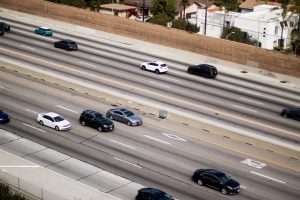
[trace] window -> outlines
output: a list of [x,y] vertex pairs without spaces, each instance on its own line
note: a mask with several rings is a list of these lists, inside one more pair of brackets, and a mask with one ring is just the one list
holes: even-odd
[[278,33],[278,26],[276,26],[275,29],[275,35],[279,34]]
[[290,27],[294,27],[294,22],[290,21]]

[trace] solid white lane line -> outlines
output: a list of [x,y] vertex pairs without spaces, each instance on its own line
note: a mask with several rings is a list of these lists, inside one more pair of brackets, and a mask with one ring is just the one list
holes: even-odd
[[9,155],[22,160],[33,165],[30,166],[35,166],[40,167],[40,166],[32,162],[21,157],[15,155],[11,153],[0,148],[0,151],[7,153],[5,154],[9,154]]
[[240,188],[247,189],[247,187],[241,185]]
[[244,107],[236,105],[232,105],[232,106],[246,110],[253,112],[257,112],[257,111]]
[[18,139],[18,137],[10,134],[8,133],[6,133],[4,134],[15,139]]
[[79,62],[82,64],[90,66],[96,68],[97,66],[89,63],[83,62]]
[[36,112],[26,108],[25,110],[29,112],[31,112],[35,114],[39,114]]
[[57,106],[57,107],[67,110],[74,113],[78,113],[78,112],[68,108],[58,105]]
[[0,165],[0,168],[39,168],[40,166],[33,165],[35,166],[29,165],[19,165],[21,166],[13,165],[9,166],[11,165]]
[[286,184],[286,182],[273,178],[259,173],[252,171],[250,172],[252,173],[262,177],[275,181],[281,183]]
[[34,129],[42,132],[47,132],[41,129],[30,125],[25,123],[22,124],[29,127],[30,127]]
[[41,45],[46,46],[47,44],[36,41],[32,41],[35,43]]
[[0,85],[0,88],[4,89],[5,87]]
[[255,92],[244,90],[246,89],[241,89],[237,88],[237,90],[251,94],[258,95],[256,96],[261,96],[261,94]]
[[246,98],[242,97],[241,99],[251,102],[258,104],[263,105],[264,103],[253,100]]
[[169,86],[162,84],[157,83],[153,81],[148,81],[152,84],[155,84],[160,86],[169,88]]
[[146,137],[157,141],[165,144],[172,145],[169,143],[164,141],[150,136],[146,135],[143,135]]
[[29,46],[23,45],[20,46],[27,49],[35,50],[35,48]]
[[129,145],[119,142],[115,140],[110,140],[110,141],[121,145],[132,149],[136,149],[135,148]]
[[112,157],[115,159],[130,165],[134,166],[138,168],[142,168],[142,167],[127,161],[121,159],[116,157]]

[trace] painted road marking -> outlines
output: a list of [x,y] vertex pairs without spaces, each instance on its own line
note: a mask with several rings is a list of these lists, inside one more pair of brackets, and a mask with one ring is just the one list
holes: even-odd
[[0,168],[39,168],[40,166],[33,165],[35,166],[29,165],[19,165],[21,166],[13,165],[9,166],[11,165],[0,165]]
[[255,92],[244,90],[246,89],[241,89],[237,88],[238,91],[239,89],[239,91],[248,93],[253,94],[259,96],[261,96],[261,94]]
[[261,169],[266,166],[266,164],[250,159],[246,159],[242,161],[241,162],[241,163],[246,164],[252,167],[254,167],[260,169]]
[[265,104],[264,103],[256,101],[251,99],[245,98],[244,97],[240,99],[242,99],[250,102],[256,103],[261,105]]
[[134,166],[138,168],[142,168],[142,167],[127,161],[121,159],[116,157],[112,157],[115,159],[128,164]]
[[172,139],[182,141],[186,141],[186,140],[178,136],[172,134],[164,133],[160,133]]
[[247,187],[245,186],[240,185],[240,188],[247,189]]
[[21,45],[21,47],[28,49],[35,50],[35,48],[25,45]]
[[5,89],[5,87],[0,85],[0,88]]
[[98,66],[88,63],[84,62],[80,62],[81,64],[90,66],[96,68]]
[[46,132],[46,131],[36,127],[30,125],[26,123],[23,123],[23,125],[27,126],[42,132]]
[[36,112],[26,108],[25,110],[29,112],[31,112],[35,114],[39,114]]
[[119,142],[115,140],[110,140],[110,141],[121,145],[132,149],[136,149],[135,148],[129,145]]
[[164,79],[168,79],[174,81],[179,82],[181,81],[173,78],[168,77],[164,77]]
[[6,133],[4,134],[15,139],[18,139],[18,137],[10,134],[8,133]]
[[143,135],[146,137],[157,141],[165,144],[172,145],[169,143],[164,141],[150,136],[146,135]]
[[78,113],[78,112],[68,108],[58,105],[57,106],[57,107],[67,110],[74,113]]
[[152,84],[159,85],[160,86],[169,88],[169,86],[163,84],[157,83],[153,81],[148,81]]
[[238,105],[234,105],[234,103],[232,106],[246,110],[253,112],[257,112],[257,111],[244,107]]
[[286,182],[273,178],[259,173],[252,171],[250,172],[252,173],[262,177],[275,181],[281,183],[286,184]]

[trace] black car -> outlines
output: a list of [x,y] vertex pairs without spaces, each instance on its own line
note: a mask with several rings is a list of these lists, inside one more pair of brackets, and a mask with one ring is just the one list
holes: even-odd
[[96,129],[101,132],[106,131],[111,131],[114,129],[114,125],[112,121],[110,119],[106,118],[100,113],[95,111],[90,110],[86,110],[82,112],[79,119],[79,122],[84,126],[86,125]]
[[67,51],[76,50],[78,49],[76,42],[75,42],[71,40],[60,40],[62,41],[58,41],[54,43],[54,47],[57,48],[59,48],[67,50]]
[[4,30],[0,28],[0,36],[4,35],[5,30],[4,32]]
[[189,66],[187,72],[191,74],[199,75],[205,77],[211,78],[215,78],[217,76],[218,72],[215,66],[210,65],[206,64],[201,64],[199,65],[195,65]]
[[297,120],[300,120],[300,108],[286,108],[282,110],[280,114],[282,116],[285,118],[289,118]]
[[240,192],[240,184],[229,176],[224,173],[217,170],[211,169],[199,169],[194,172],[194,173],[192,177],[193,181],[195,182],[199,185],[205,185],[213,188],[220,191],[224,194],[236,194]]
[[5,31],[10,31],[10,25],[8,25],[8,24],[4,22],[0,22],[0,29],[4,30]]
[[10,116],[6,113],[1,110],[0,111],[0,124],[4,124],[9,122],[10,120]]
[[139,190],[138,189],[138,193],[136,197],[136,200],[174,200],[174,198],[170,195],[160,190],[153,188],[143,188]]

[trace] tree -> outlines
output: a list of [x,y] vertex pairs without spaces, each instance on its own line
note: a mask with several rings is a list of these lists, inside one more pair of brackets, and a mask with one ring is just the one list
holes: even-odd
[[167,23],[173,20],[172,19],[172,18],[164,13],[158,13],[158,14],[153,16],[153,17],[150,21],[151,23],[158,24],[163,26],[167,26]]
[[60,0],[60,3],[67,5],[68,5],[80,8],[86,8],[86,4],[85,0]]
[[185,12],[186,6],[190,5],[189,4],[189,1],[187,0],[181,0],[181,4],[180,2],[181,6],[183,6],[183,18],[186,18],[186,13]]
[[250,40],[248,36],[247,32],[242,32],[240,28],[233,27],[227,28],[225,27],[221,36],[221,38],[238,42],[247,44],[251,44],[252,45],[257,44],[258,41],[255,42]]
[[187,31],[191,33],[194,33],[199,32],[199,27],[197,27],[197,25],[192,24],[189,22],[185,20],[187,19],[183,18],[179,18],[179,19],[173,21],[172,25],[172,29],[173,28],[179,29]]
[[175,5],[176,1],[174,0],[153,0],[153,4],[151,9],[151,13],[155,16],[156,15],[161,14],[163,13],[172,18],[175,16]]

